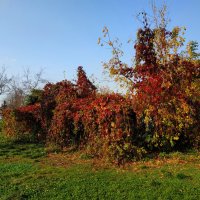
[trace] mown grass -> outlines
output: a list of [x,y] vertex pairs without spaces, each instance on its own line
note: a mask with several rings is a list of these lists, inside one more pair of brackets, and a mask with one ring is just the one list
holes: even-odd
[[157,158],[128,164],[120,168],[104,164],[100,161],[88,158],[79,153],[66,153],[46,154],[43,144],[22,144],[5,140],[4,138],[0,138],[0,199],[8,199],[12,200],[17,199],[81,199],[107,199],[111,200],[120,199],[170,199],[193,199],[195,200],[200,199],[200,157],[199,153],[195,152],[184,154],[180,153],[166,154],[162,154]]

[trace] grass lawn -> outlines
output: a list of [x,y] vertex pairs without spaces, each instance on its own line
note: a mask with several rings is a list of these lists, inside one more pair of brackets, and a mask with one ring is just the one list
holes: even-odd
[[180,199],[192,199],[196,200],[200,199],[200,154],[192,152],[185,154],[178,153],[166,154],[161,154],[158,158],[127,164],[126,166],[118,168],[107,164],[102,164],[102,162],[96,159],[90,159],[79,152],[52,153],[47,155],[43,145],[33,144],[21,144],[8,141],[1,137],[0,140],[0,200],[7,199],[13,200],[18,199],[39,199],[43,200],[48,199],[81,199],[104,199],[108,200],[125,199],[123,200],[132,199],[142,200],[145,199],[173,199],[171,200]]

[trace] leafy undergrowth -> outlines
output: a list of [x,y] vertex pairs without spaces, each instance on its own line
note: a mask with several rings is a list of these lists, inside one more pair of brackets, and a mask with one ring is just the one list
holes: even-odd
[[43,144],[22,144],[5,140],[0,137],[0,199],[43,199],[120,199],[196,199],[200,199],[200,153],[194,152],[185,154],[179,153],[165,154],[161,154],[155,159],[148,159],[138,162],[130,163],[122,167],[117,167],[104,163],[97,159],[91,158],[84,154],[84,152],[75,152],[67,150],[63,153],[56,153],[46,154]]

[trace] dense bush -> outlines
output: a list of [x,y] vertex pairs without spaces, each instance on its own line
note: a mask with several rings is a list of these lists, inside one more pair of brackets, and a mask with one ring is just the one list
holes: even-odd
[[2,121],[3,121],[2,130],[6,135],[6,136],[10,138],[14,138],[18,137],[19,133],[18,134],[17,122],[15,118],[14,111],[15,110],[7,108],[2,111],[2,114],[3,118]]
[[3,114],[4,124],[4,131],[7,136],[18,138],[25,138],[29,135],[29,139],[37,141],[46,141],[47,145],[57,145],[61,147],[73,146],[77,148],[85,149],[88,154],[102,158],[108,158],[119,163],[121,163],[132,158],[140,158],[145,152],[143,148],[138,148],[135,143],[136,133],[136,116],[132,108],[131,101],[118,94],[107,94],[105,95],[97,94],[95,86],[90,82],[81,66],[78,69],[78,78],[76,84],[66,80],[54,84],[48,83],[44,88],[44,90],[39,92],[39,97],[33,94],[28,96],[29,104],[34,104],[21,107],[15,110],[5,109]]
[[19,140],[34,141],[40,141],[45,138],[43,138],[43,137],[40,120],[40,104],[33,104],[35,105],[24,106],[14,110],[7,108],[3,110],[3,131],[6,135],[8,137]]
[[136,117],[131,107],[131,104],[123,97],[117,94],[112,94],[110,95],[98,95],[97,97],[79,98],[72,102],[69,101],[58,105],[55,110],[50,130],[49,131],[49,139],[63,146],[72,144],[82,148],[87,148],[88,153],[94,156],[112,158],[120,162],[133,157],[140,158],[145,151],[134,146],[134,137],[136,137]]
[[[146,85],[143,83],[138,83],[141,88],[135,96],[140,98],[140,102],[134,102],[135,98],[126,98],[116,93],[104,94],[98,94],[94,85],[90,82],[82,68],[78,67],[78,78],[75,83],[65,80],[55,84],[49,83],[41,90],[36,91],[28,97],[29,105],[18,108],[13,110],[8,108],[4,109],[3,114],[3,131],[9,137],[19,139],[44,142],[48,145],[55,146],[62,148],[73,146],[78,149],[84,149],[89,155],[107,159],[121,163],[132,158],[139,159],[146,153],[154,151],[160,151],[183,150],[186,148],[194,147],[198,148],[200,139],[199,136],[199,100],[194,98],[187,98],[180,94],[179,99],[175,98],[172,86],[171,89],[171,95],[166,96],[161,94],[166,91],[159,87],[159,76],[148,83],[155,85],[156,90],[152,90],[151,85]],[[138,111],[142,108],[149,97],[149,92],[152,98],[147,101],[153,101],[142,112],[138,114],[137,119],[133,107]],[[162,107],[159,107],[164,98],[168,98],[168,104],[162,103]],[[160,102],[157,106],[156,102]]]

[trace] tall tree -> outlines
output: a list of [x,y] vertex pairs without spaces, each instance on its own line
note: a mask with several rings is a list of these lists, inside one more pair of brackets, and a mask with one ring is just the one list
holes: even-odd
[[[185,42],[184,35],[185,27],[175,27],[170,31],[167,30],[167,24],[168,20],[165,18],[166,10],[166,5],[158,11],[154,5],[154,26],[150,26],[148,16],[145,12],[139,13],[142,18],[143,26],[137,32],[137,38],[134,46],[135,52],[134,65],[130,66],[120,60],[123,55],[123,53],[115,41],[111,41],[107,27],[103,29],[104,37],[104,42],[111,47],[113,55],[111,59],[103,65],[117,80],[128,83],[129,90],[138,118],[145,126],[145,131],[143,137],[147,141],[148,145],[160,148],[170,148],[180,141],[186,138],[194,140],[193,136],[200,132],[191,133],[198,126],[197,115],[198,113],[197,108],[200,104],[196,102],[200,94],[198,87],[194,83],[199,82],[200,64],[198,57],[199,53],[195,53],[197,48],[197,43],[189,43],[184,56],[181,52]],[[194,103],[194,96],[196,99]]]

